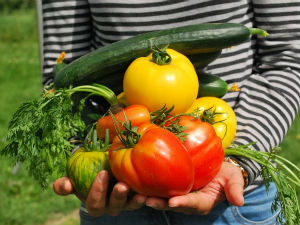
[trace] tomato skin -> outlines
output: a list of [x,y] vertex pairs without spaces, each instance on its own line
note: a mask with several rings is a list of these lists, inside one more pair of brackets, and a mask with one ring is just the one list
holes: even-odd
[[73,186],[77,193],[84,197],[87,197],[94,180],[99,171],[104,170],[110,171],[108,159],[108,152],[94,151],[88,151],[81,146],[68,160],[67,165],[67,174],[70,179]]
[[[223,100],[219,98],[215,97],[202,97],[195,100],[195,101],[191,107],[186,111],[188,112],[192,112],[198,108],[202,111],[211,108],[217,113],[212,121],[216,122],[213,125],[214,128],[218,137],[222,138],[222,145],[224,149],[227,149],[232,143],[234,139],[236,132],[237,126],[237,122],[235,114],[232,108]],[[224,121],[222,122],[217,122],[219,121]]]
[[179,122],[181,126],[185,127],[184,133],[186,133],[185,139],[183,143],[187,150],[190,154],[194,165],[195,171],[195,175],[194,184],[191,190],[197,190],[203,187],[209,183],[216,175],[220,169],[221,166],[224,159],[224,151],[222,147],[222,143],[221,139],[217,136],[213,126],[206,122],[203,122],[199,119],[189,116],[181,116]]
[[[144,123],[150,122],[150,114],[149,110],[144,106],[142,105],[130,105],[119,112],[115,114],[114,114],[116,121],[123,122],[127,121],[125,119],[124,113],[129,121],[131,121],[132,126],[139,126]],[[105,137],[105,133],[106,129],[109,129],[109,138],[111,143],[112,141],[116,135],[116,131],[111,115],[108,115],[101,118],[97,121],[97,134],[100,139],[104,139]],[[123,130],[123,126],[119,124],[120,129]]]
[[194,182],[194,169],[190,155],[177,137],[169,131],[159,127],[155,127],[151,126],[149,129],[145,129],[144,133],[136,145],[132,148],[126,148],[117,138],[113,142],[109,152],[109,159],[112,172],[117,179],[128,184],[136,192],[147,196],[164,197],[168,198],[173,196],[182,195],[189,193]]
[[152,54],[146,57],[140,57],[133,61],[127,69],[124,76],[123,85],[123,89],[127,100],[129,104],[141,104],[146,106],[150,111],[154,111],[160,109],[164,106],[168,108],[175,106],[173,111],[170,113],[175,114],[186,112],[185,111],[190,107],[197,96],[199,84],[197,75],[192,63],[182,54],[171,49],[167,49],[167,52],[171,55],[172,59],[171,63],[167,65],[159,65],[152,61]]

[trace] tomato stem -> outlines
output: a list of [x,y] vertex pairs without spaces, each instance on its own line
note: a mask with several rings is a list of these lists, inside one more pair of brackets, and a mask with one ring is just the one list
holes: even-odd
[[[138,142],[141,137],[141,136],[137,131],[137,127],[133,126],[133,128],[131,122],[129,121],[124,111],[124,114],[125,122],[123,122],[117,121],[111,110],[109,110],[109,114],[111,115],[114,127],[116,131],[117,135],[119,139],[124,145],[125,147],[130,148],[134,147]],[[121,131],[119,124],[120,123],[121,125],[126,130],[123,130]]]
[[84,140],[84,147],[86,151],[95,151],[104,152],[108,151],[110,147],[109,138],[109,130],[107,129],[106,131],[104,140],[99,140],[97,136],[96,123],[94,123],[89,130]]
[[151,122],[159,125],[160,124],[164,121],[170,116],[170,112],[174,109],[174,105],[169,109],[164,105],[163,107],[157,110],[150,113],[150,120]]
[[167,50],[168,45],[162,48],[158,48],[157,46],[152,47],[152,52],[153,50],[152,57],[152,61],[159,65],[165,65],[170,64],[172,60],[171,56],[167,53],[166,48]]

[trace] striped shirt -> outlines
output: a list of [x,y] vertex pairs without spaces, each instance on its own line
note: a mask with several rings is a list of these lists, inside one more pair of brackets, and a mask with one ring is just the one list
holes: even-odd
[[[223,98],[234,110],[237,116],[238,126],[234,144],[245,144],[256,141],[254,148],[261,151],[268,151],[273,147],[279,145],[287,132],[297,113],[300,102],[300,4],[299,0],[176,0],[43,0],[39,12],[43,21],[40,25],[43,75],[44,84],[52,80],[52,69],[57,57],[62,51],[66,51],[67,55],[66,62],[70,62],[91,51],[119,40],[125,39],[146,32],[199,23],[222,22],[238,23],[250,27],[258,27],[267,31],[270,35],[266,38],[253,37],[248,41],[223,51],[220,57],[207,66],[207,71],[218,75],[231,85],[235,81],[241,88],[241,92],[229,92]],[[248,171],[250,185],[246,191],[254,188],[262,182],[259,176],[260,166],[251,160],[239,159],[240,164]]]

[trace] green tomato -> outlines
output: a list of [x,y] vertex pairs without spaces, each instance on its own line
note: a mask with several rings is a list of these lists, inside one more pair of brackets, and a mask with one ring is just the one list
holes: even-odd
[[67,174],[71,181],[74,187],[75,191],[83,197],[87,197],[94,180],[99,171],[106,170],[110,171],[107,152],[95,151],[86,151],[82,146],[70,157],[67,163]]

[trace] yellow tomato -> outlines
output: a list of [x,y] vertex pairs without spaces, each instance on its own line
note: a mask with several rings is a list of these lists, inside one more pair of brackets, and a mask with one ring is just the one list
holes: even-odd
[[150,111],[154,111],[160,109],[164,106],[168,108],[175,107],[171,114],[175,114],[185,112],[192,104],[197,97],[199,84],[197,75],[194,67],[187,57],[176,51],[171,49],[167,49],[167,53],[171,56],[171,60],[170,64],[162,65],[156,64],[152,59],[152,53],[146,57],[141,57],[134,60],[126,70],[123,82],[123,89],[127,100],[129,104],[141,104],[147,107]]
[[121,93],[117,95],[118,102],[122,104],[124,104],[124,106],[129,106],[129,104],[127,100],[124,92],[121,92]]
[[210,118],[217,135],[222,139],[222,145],[224,149],[229,147],[233,141],[236,133],[237,123],[235,114],[232,108],[223,100],[219,98],[215,97],[201,97],[194,101],[193,105],[186,112],[192,112],[196,110],[201,116],[205,110],[209,110],[209,112],[213,113],[215,112],[213,118]]

